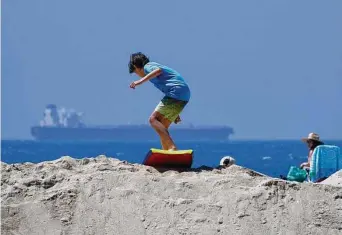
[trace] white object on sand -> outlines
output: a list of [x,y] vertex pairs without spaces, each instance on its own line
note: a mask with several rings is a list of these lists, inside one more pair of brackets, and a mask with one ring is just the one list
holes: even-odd
[[223,157],[220,161],[220,166],[227,167],[231,166],[232,165],[236,163],[234,162],[236,162],[234,158],[230,156],[227,156]]

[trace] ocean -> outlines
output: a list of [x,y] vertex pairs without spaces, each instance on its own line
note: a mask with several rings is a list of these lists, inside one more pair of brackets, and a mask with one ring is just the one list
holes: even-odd
[[[194,158],[193,167],[196,168],[202,166],[217,167],[221,158],[228,155],[234,157],[238,165],[249,168],[264,174],[274,177],[279,177],[279,175],[286,175],[290,166],[298,166],[307,159],[308,150],[306,145],[300,141],[282,141],[241,141],[219,142],[193,142],[185,141],[176,143],[179,149],[194,149]],[[108,157],[113,157],[133,163],[142,163],[147,153],[150,148],[160,148],[160,142],[137,142],[83,141],[76,142],[70,141],[63,142],[23,140],[1,140],[1,161],[7,163],[16,163],[31,162],[36,163],[46,161],[54,160],[63,156],[70,156],[74,158],[95,157],[99,155],[105,155]],[[342,140],[338,141],[325,141],[326,144],[332,144],[342,147]]]

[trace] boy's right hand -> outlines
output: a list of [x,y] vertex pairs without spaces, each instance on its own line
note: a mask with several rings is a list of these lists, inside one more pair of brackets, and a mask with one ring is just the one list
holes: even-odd
[[137,87],[137,82],[135,81],[130,84],[130,88],[135,89],[136,85]]

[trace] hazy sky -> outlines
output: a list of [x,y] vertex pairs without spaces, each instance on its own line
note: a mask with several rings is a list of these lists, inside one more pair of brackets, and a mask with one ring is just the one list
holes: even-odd
[[203,124],[225,124],[233,126],[237,134],[233,138],[263,139],[284,138],[298,138],[312,131],[318,132],[323,139],[342,138],[342,0],[281,0],[277,1],[247,0],[242,1],[224,0],[211,1],[185,0],[162,1],[158,0],[136,0],[124,1],[102,0],[95,1],[79,0],[2,0],[2,138],[30,138],[29,126],[38,124],[46,104],[51,103],[85,112],[85,121],[90,124],[146,123],[150,114],[163,95],[149,83],[144,84],[135,90],[129,89],[129,83],[138,77],[129,74],[127,65],[130,53],[140,51],[146,53],[150,59],[169,66],[181,73],[190,85],[192,97],[182,116],[184,123]]

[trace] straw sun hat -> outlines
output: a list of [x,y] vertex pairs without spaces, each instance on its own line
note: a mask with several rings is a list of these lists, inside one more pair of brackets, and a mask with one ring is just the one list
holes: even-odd
[[316,133],[309,133],[308,137],[305,137],[301,139],[302,141],[307,143],[310,139],[311,140],[322,143],[318,134]]

